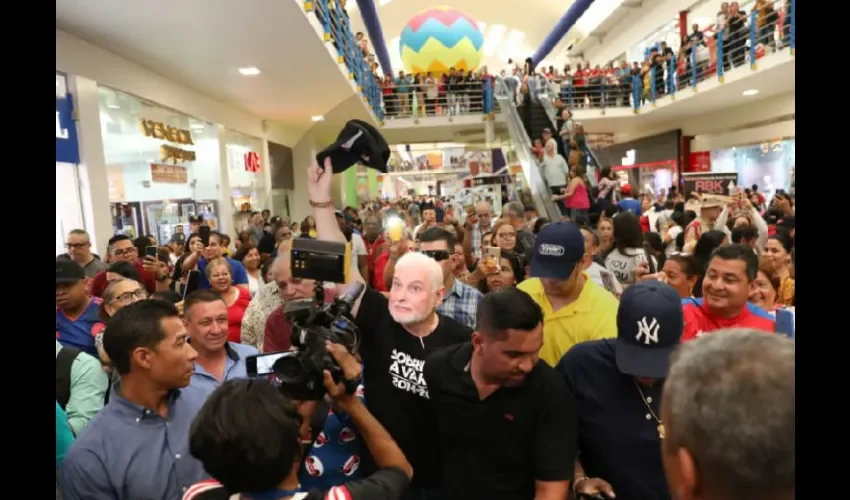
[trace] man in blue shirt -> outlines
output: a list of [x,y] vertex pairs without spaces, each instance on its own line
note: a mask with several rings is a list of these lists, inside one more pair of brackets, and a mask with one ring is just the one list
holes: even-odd
[[97,353],[94,344],[94,339],[98,332],[103,329],[104,325],[99,315],[101,299],[88,296],[85,281],[85,273],[82,267],[74,261],[68,260],[56,260],[56,339],[62,346],[76,348],[96,357]]
[[228,380],[248,377],[245,358],[260,353],[254,346],[228,342],[228,317],[227,306],[219,292],[207,289],[193,291],[184,299],[184,322],[193,348],[197,351],[191,385],[205,393],[210,394],[222,383]]
[[224,258],[230,266],[234,285],[248,290],[248,278],[246,270],[241,263],[223,255],[221,243],[222,239],[222,235],[217,232],[211,232],[207,246],[202,251],[189,254],[184,260],[182,267],[184,273],[194,269],[196,265],[200,275],[198,289],[206,289],[210,288],[209,280],[204,272],[209,261],[220,258]]
[[188,386],[192,377],[197,354],[187,341],[188,337],[180,315],[173,304],[157,300],[145,300],[123,307],[110,320],[110,326],[104,335],[103,346],[122,380],[113,386],[109,402],[78,437],[65,457],[60,472],[60,483],[64,500],[133,500],[138,499],[179,500],[189,486],[208,477],[201,464],[190,455],[188,439],[192,420],[203,405],[206,394]]
[[619,203],[620,212],[632,212],[636,217],[640,217],[642,214],[641,202],[634,198],[631,185],[627,184],[621,187],[620,192],[622,199]]
[[671,500],[661,461],[661,442],[666,435],[660,409],[664,380],[668,374],[670,353],[679,345],[684,325],[679,295],[671,286],[651,279],[633,285],[624,290],[617,314],[618,338],[586,342],[575,345],[563,356],[556,369],[564,378],[571,393],[575,395],[579,412],[579,455],[575,465],[574,492],[587,495],[606,495],[610,498],[653,500]]

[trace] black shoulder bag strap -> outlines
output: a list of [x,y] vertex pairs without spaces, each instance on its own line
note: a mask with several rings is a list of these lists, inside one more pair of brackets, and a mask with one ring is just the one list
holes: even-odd
[[81,352],[79,349],[68,347],[63,347],[56,356],[56,398],[61,407],[64,411],[70,398],[71,386],[71,370],[73,362]]

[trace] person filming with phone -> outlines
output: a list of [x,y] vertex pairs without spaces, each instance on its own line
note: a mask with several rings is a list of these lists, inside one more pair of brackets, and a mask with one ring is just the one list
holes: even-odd
[[192,247],[192,253],[185,258],[182,265],[183,272],[187,273],[196,268],[200,273],[198,285],[198,289],[207,289],[211,287],[210,282],[205,272],[208,263],[216,259],[222,258],[229,263],[233,285],[243,289],[249,292],[248,275],[242,263],[223,255],[221,246],[222,236],[219,232],[210,231],[208,226],[201,226],[198,233],[204,248],[196,247]]
[[[369,367],[364,373],[363,381],[370,407],[378,421],[385,427],[407,457],[416,471],[408,498],[424,500],[445,498],[440,489],[440,467],[437,448],[435,423],[427,417],[429,406],[428,391],[422,374],[426,357],[439,348],[469,341],[472,333],[470,328],[436,312],[446,293],[440,262],[425,253],[407,252],[396,261],[388,298],[373,289],[366,289],[354,303],[350,312],[362,334],[360,353],[364,365]],[[321,168],[316,162],[308,169],[308,188],[319,240],[346,243],[345,238],[336,221],[332,196],[332,162],[328,157]],[[353,267],[348,285],[340,285],[339,293],[344,293],[355,283],[366,283],[357,269]],[[374,465],[364,456],[363,471],[368,474],[374,470]]]
[[[303,492],[299,480],[302,458],[310,451],[302,448],[303,436],[308,433],[315,402],[294,403],[273,385],[257,380],[233,380],[226,382],[211,395],[193,422],[189,441],[190,453],[199,460],[216,481],[203,481],[190,487],[183,496],[183,500],[256,500],[264,499],[291,500],[345,499],[350,500],[393,500],[402,498],[414,471],[404,454],[387,431],[369,411],[359,397],[347,391],[344,384],[334,382],[330,372],[325,369],[323,382],[335,412],[346,413],[353,421],[380,470],[366,478],[339,485],[324,491],[317,489]],[[345,379],[359,378],[360,365],[344,347],[333,343],[327,349],[345,373]]]

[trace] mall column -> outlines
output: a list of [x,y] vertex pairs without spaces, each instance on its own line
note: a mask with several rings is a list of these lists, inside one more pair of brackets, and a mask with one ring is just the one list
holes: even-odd
[[361,14],[361,17],[367,30],[373,48],[381,67],[383,74],[388,75],[393,75],[390,59],[375,5],[373,0],[357,0],[357,4]]
[[380,187],[378,181],[378,173],[376,169],[369,168],[367,171],[367,190],[369,199],[373,199],[378,197],[380,192]]
[[532,56],[533,64],[536,65],[549,55],[549,54],[563,37],[575,24],[590,6],[594,0],[578,0],[572,4],[544,40],[542,44]]
[[345,171],[342,178],[343,184],[342,190],[343,200],[343,208],[348,207],[357,208],[359,204],[358,195],[358,189],[357,166],[355,165]]

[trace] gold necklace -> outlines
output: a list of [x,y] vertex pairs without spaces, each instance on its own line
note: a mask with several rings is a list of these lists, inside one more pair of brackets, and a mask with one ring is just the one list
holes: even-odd
[[652,416],[658,424],[657,430],[658,430],[660,440],[665,438],[665,428],[663,423],[661,419],[659,419],[651,407],[644,394],[638,382],[634,380],[635,385],[639,392],[643,402]]

